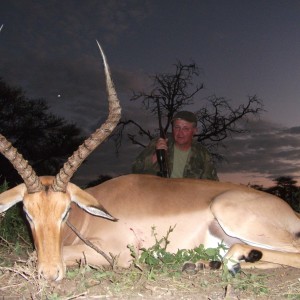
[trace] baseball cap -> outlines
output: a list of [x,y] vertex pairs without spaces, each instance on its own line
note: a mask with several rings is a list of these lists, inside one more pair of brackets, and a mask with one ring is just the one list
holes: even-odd
[[172,122],[177,119],[181,119],[191,123],[193,123],[197,124],[197,119],[194,113],[193,113],[189,111],[179,111],[181,112],[177,112],[174,116],[172,120]]

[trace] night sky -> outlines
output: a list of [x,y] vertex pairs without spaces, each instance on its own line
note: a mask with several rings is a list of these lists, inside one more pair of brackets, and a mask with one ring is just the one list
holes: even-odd
[[[11,0],[0,3],[0,25],[4,24],[0,37],[1,77],[11,85],[23,88],[30,99],[43,98],[48,102],[53,112],[82,128],[84,134],[89,134],[106,118],[107,108],[101,59],[95,41],[99,40],[107,56],[123,110],[123,116],[129,118],[134,117],[153,127],[156,121],[141,111],[141,105],[129,101],[133,91],[145,90],[149,85],[148,76],[173,71],[177,59],[185,63],[196,62],[202,72],[199,81],[204,83],[204,89],[198,97],[203,98],[213,95],[225,97],[234,106],[246,103],[249,96],[255,95],[264,102],[265,111],[260,117],[248,123],[249,133],[228,139],[222,153],[226,160],[217,166],[219,177],[225,181],[269,185],[271,180],[279,176],[291,176],[300,180],[300,124],[299,120],[300,100],[300,1],[263,1],[259,0],[245,1],[199,1],[147,1],[133,0],[116,1],[112,0],[76,1],[21,1]],[[132,162],[141,149],[125,142],[118,157],[114,155],[114,146],[110,141],[100,146],[76,174],[73,181],[82,184],[86,183],[102,174],[117,175],[129,173]],[[201,109],[201,105],[194,104],[193,110]]]

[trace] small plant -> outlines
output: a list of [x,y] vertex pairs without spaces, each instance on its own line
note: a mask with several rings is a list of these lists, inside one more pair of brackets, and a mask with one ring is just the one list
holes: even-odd
[[[134,264],[141,270],[148,273],[147,278],[151,280],[155,280],[162,274],[169,276],[180,276],[182,267],[185,262],[189,261],[194,263],[201,260],[204,261],[224,261],[220,253],[228,249],[223,244],[219,244],[217,248],[206,248],[202,245],[190,250],[180,249],[175,253],[167,252],[167,246],[169,243],[169,236],[174,230],[176,226],[170,227],[165,237],[158,239],[155,231],[155,227],[152,227],[152,232],[155,239],[155,244],[148,249],[142,248],[142,252],[139,258],[133,246],[128,246],[134,259]],[[228,271],[225,264],[220,275],[220,285],[224,287],[231,285],[237,290],[245,290],[249,289],[256,294],[267,294],[268,290],[264,284],[264,280],[266,276],[249,274],[242,272],[234,276]],[[206,285],[204,281],[202,285]]]
[[213,260],[216,261],[216,260],[220,261],[222,258],[220,254],[220,251],[225,249],[224,245],[220,245],[216,248],[209,248],[205,249],[203,245],[201,245],[193,249],[188,250],[184,249],[180,249],[175,253],[171,253],[167,251],[167,247],[169,243],[169,236],[174,230],[176,226],[170,227],[166,235],[160,239],[157,238],[157,234],[155,231],[155,227],[152,227],[152,233],[155,240],[155,244],[151,247],[147,249],[143,248],[141,250],[142,252],[139,258],[133,246],[128,246],[134,259],[134,264],[141,269],[143,265],[144,266],[150,268],[149,273],[149,278],[155,279],[157,273],[163,272],[172,275],[176,275],[180,274],[183,264],[188,261],[195,262],[202,260],[209,261]]

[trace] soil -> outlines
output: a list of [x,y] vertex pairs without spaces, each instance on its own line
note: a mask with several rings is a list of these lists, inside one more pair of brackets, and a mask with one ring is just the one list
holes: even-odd
[[25,299],[62,299],[66,300],[75,299],[189,299],[263,299],[300,299],[300,269],[285,267],[276,269],[260,270],[255,269],[242,272],[235,277],[225,278],[221,270],[213,271],[203,270],[193,275],[180,272],[173,274],[158,274],[154,276],[150,271],[141,271],[136,268],[111,270],[107,269],[94,269],[88,266],[83,266],[68,270],[66,278],[56,283],[48,282],[38,277],[36,273],[35,258],[18,257],[14,254],[4,257],[0,250],[1,257],[0,266],[0,300]]

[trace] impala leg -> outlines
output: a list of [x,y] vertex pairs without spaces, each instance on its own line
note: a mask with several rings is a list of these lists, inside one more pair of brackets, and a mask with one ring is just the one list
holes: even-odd
[[[299,268],[300,266],[300,253],[286,252],[281,252],[273,250],[264,249],[243,244],[234,244],[229,250],[226,254],[224,258],[224,262],[227,266],[229,270],[234,274],[239,271],[241,267],[240,264],[241,262],[254,263],[252,266],[257,268],[264,269],[271,267],[275,264],[277,267],[281,267],[282,265]],[[269,264],[262,264],[260,263],[254,264],[259,261]],[[251,266],[247,266],[248,269]],[[242,265],[245,266],[245,264]]]

